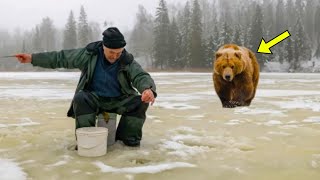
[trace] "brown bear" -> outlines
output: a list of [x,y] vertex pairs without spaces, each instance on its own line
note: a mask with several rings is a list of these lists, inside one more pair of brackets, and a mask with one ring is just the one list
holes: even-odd
[[226,44],[218,49],[216,53],[213,68],[213,77],[214,87],[216,92],[219,97],[224,108],[233,108],[239,106],[249,106],[251,102],[255,95],[259,79],[259,65],[255,56],[253,52],[247,48],[243,47],[233,44]]

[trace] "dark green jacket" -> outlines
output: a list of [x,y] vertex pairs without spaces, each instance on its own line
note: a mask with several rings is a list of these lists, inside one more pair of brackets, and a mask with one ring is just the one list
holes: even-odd
[[[91,82],[96,64],[97,60],[98,50],[102,46],[102,42],[98,41],[89,44],[84,48],[68,50],[64,50],[57,52],[49,52],[32,54],[32,62],[33,66],[37,66],[54,69],[57,68],[62,68],[73,69],[77,68],[81,70],[81,74],[78,85],[76,89],[75,94],[81,90],[86,89]],[[154,93],[155,97],[157,96],[156,91],[156,87],[154,82],[150,75],[142,69],[140,65],[136,62],[131,54],[124,50],[119,60],[120,62],[120,67],[118,73],[118,78],[121,88],[122,93],[126,95],[134,95],[138,94],[135,88],[141,93],[146,89],[151,88]],[[74,111],[73,113],[72,102],[67,115],[70,117],[74,117]]]

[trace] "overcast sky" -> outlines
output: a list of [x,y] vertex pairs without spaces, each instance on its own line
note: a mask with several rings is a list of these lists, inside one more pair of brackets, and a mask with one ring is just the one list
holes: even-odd
[[[105,20],[113,22],[115,27],[116,26],[122,29],[127,29],[133,26],[139,3],[146,8],[148,12],[154,15],[156,8],[159,4],[159,0],[0,0],[0,29],[8,29],[11,31],[18,27],[29,30],[37,24],[41,23],[42,18],[49,16],[54,22],[55,26],[62,28],[66,23],[70,10],[73,10],[76,20],[78,20],[80,8],[81,5],[84,5],[89,21],[92,20],[102,24]],[[169,3],[185,2],[188,0],[165,0]]]

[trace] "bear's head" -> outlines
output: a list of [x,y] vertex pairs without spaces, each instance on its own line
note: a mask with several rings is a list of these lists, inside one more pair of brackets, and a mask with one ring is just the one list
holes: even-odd
[[214,63],[214,73],[218,74],[219,75],[225,80],[231,82],[235,76],[241,73],[242,73],[245,68],[245,64],[243,60],[241,58],[241,52],[239,51],[235,51],[227,52],[229,51],[221,52],[217,51]]

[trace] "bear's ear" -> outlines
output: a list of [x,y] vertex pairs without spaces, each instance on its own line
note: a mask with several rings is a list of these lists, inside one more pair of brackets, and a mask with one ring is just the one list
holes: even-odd
[[241,52],[235,52],[235,56],[240,59],[241,59]]
[[219,53],[219,52],[215,54],[215,58],[218,59],[221,55],[222,57],[222,53]]

